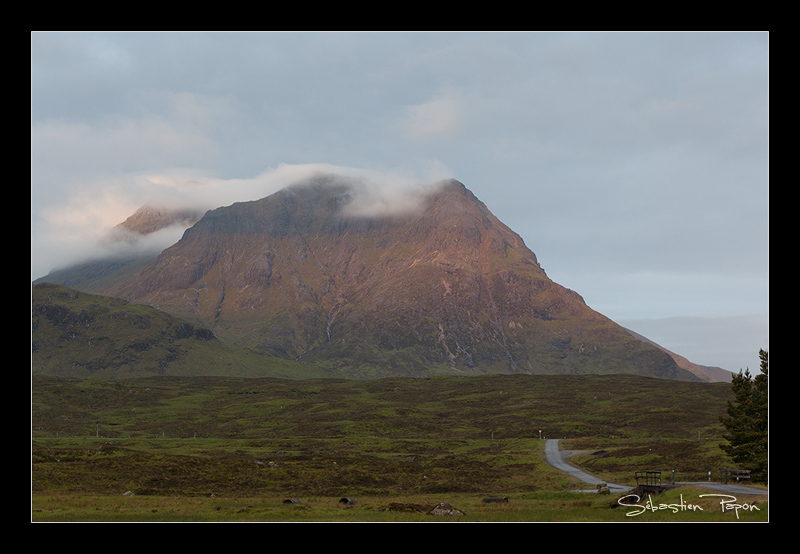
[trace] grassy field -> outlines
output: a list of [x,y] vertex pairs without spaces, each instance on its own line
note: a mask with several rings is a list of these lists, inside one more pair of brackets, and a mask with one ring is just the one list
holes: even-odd
[[539,522],[638,522],[651,523],[710,522],[768,522],[768,506],[762,497],[737,497],[741,506],[738,511],[721,508],[719,499],[703,497],[710,491],[692,487],[684,487],[664,493],[652,501],[653,507],[644,502],[620,504],[618,498],[593,494],[561,492],[519,494],[511,496],[505,503],[487,503],[475,495],[461,494],[447,495],[446,506],[458,513],[428,513],[441,503],[439,499],[426,496],[360,497],[354,506],[344,507],[337,497],[304,497],[289,505],[279,498],[259,497],[219,497],[68,495],[43,495],[34,497],[32,516],[34,522],[310,522],[411,523],[458,523],[481,522],[512,523]]
[[[679,489],[660,495],[658,502],[703,504],[704,510],[648,510],[631,517],[632,508],[618,505],[616,496],[570,492],[585,487],[549,466],[544,459],[544,438],[562,438],[562,449],[575,451],[574,462],[609,481],[633,484],[635,470],[675,471],[678,481],[704,480],[709,470],[734,467],[718,447],[723,435],[718,420],[730,395],[729,385],[678,382],[627,376],[490,376],[465,378],[391,379],[372,381],[160,378],[118,381],[71,380],[34,377],[32,384],[32,521],[451,521],[767,521],[765,498],[738,500],[758,503],[758,509],[723,514],[713,498],[702,498],[703,490]],[[446,502],[461,513],[430,515],[431,507]],[[356,498],[358,503],[343,507],[340,498]],[[487,497],[507,498],[509,502],[485,503]]]

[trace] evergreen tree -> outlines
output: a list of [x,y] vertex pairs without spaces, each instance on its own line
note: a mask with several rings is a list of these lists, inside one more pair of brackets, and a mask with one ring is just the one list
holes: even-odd
[[762,349],[759,353],[761,363],[759,375],[752,377],[748,369],[732,378],[732,388],[735,400],[727,402],[727,417],[720,417],[720,420],[729,433],[726,437],[728,442],[720,446],[733,460],[737,464],[744,469],[749,469],[753,480],[766,481],[768,476],[768,353]]

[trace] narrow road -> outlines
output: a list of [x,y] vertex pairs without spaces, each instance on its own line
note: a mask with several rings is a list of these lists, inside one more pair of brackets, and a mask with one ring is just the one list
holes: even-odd
[[[611,492],[624,492],[630,490],[632,487],[624,485],[609,483],[602,479],[592,475],[571,465],[566,461],[566,457],[570,454],[570,451],[559,451],[559,439],[547,439],[546,444],[545,451],[547,462],[554,467],[584,482],[595,486],[601,483],[606,483]],[[597,492],[595,489],[589,492]]]
[[728,484],[713,482],[699,481],[697,482],[676,482],[677,485],[693,485],[732,494],[745,495],[768,495],[768,490],[737,484]]
[[[547,439],[545,450],[547,462],[554,467],[584,482],[595,486],[600,483],[606,483],[611,492],[623,492],[633,489],[629,486],[609,483],[569,464],[565,459],[572,453],[568,451],[559,451],[559,439]],[[768,495],[768,490],[734,484],[726,484],[700,481],[702,482],[677,482],[678,485],[695,485],[732,494],[749,495]],[[597,489],[582,491],[583,492],[596,492]]]

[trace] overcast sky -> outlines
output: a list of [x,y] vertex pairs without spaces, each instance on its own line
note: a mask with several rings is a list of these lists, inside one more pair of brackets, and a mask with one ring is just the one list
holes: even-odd
[[[769,349],[769,65],[768,33],[285,33],[31,33],[31,279],[102,249],[103,234],[144,203],[159,200],[213,207],[264,197],[312,169],[321,168],[360,175],[389,188],[456,177],[526,241],[551,279],[580,293],[592,308],[699,364],[757,371],[759,348]],[[167,245],[179,236],[160,237]]]

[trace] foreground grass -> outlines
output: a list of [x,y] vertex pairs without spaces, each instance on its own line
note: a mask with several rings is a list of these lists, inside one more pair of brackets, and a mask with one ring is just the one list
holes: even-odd
[[551,490],[566,490],[571,485],[568,478],[545,463],[542,450],[545,441],[533,440],[391,440],[374,437],[360,437],[347,440],[321,438],[295,442],[279,439],[195,439],[175,440],[141,439],[114,440],[82,438],[36,439],[33,443],[32,481],[34,494],[60,494],[121,495],[128,492],[143,496],[202,497],[390,497],[406,495],[477,493],[490,496]]
[[[32,522],[564,522],[768,521],[768,497],[737,497],[736,503],[759,508],[731,513],[721,511],[718,497],[701,497],[715,492],[690,486],[668,491],[654,499],[626,499],[620,505],[619,496],[572,492],[587,487],[546,464],[543,456],[544,440],[413,441],[315,441],[316,450],[284,450],[286,441],[213,439],[162,440],[152,439],[109,440],[84,438],[34,440]],[[430,515],[430,509],[443,502],[464,513],[452,515]],[[338,504],[341,497],[356,498],[356,504],[347,507]],[[672,510],[671,506],[687,503],[703,509]],[[509,502],[485,503],[486,497],[507,498]],[[643,507],[649,500],[657,509]],[[300,502],[286,504],[291,498]]]
[[[280,498],[247,497],[214,498],[147,496],[87,496],[73,495],[33,496],[32,521],[37,522],[357,522],[410,523],[530,522],[768,522],[768,504],[763,497],[741,497],[736,500],[741,506],[738,511],[721,509],[719,498],[701,496],[710,492],[693,486],[670,491],[637,506],[633,500],[625,500],[622,506],[616,496],[581,493],[533,493],[511,496],[506,503],[487,503],[473,495],[454,495],[392,498],[378,497],[359,498],[355,506],[342,508],[337,497],[320,497],[300,498],[298,504],[284,504]],[[433,515],[427,512],[443,499],[461,514]]]

